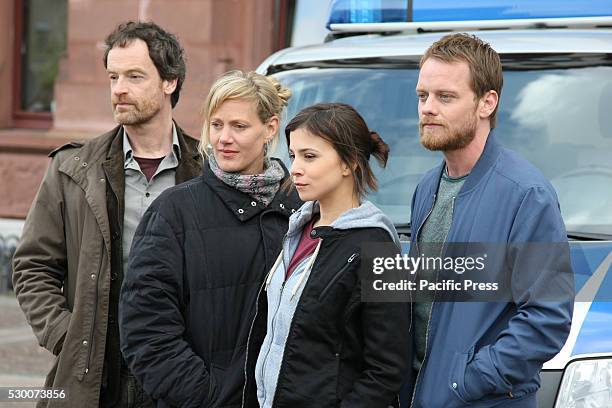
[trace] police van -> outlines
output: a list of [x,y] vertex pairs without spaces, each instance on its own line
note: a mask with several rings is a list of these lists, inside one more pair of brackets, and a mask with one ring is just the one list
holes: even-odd
[[[376,170],[380,189],[367,197],[389,215],[404,238],[410,235],[410,204],[415,187],[425,172],[440,163],[440,154],[423,149],[419,143],[416,86],[419,58],[432,43],[451,31],[471,32],[491,44],[501,57],[504,71],[504,81],[495,133],[500,143],[518,152],[539,168],[555,187],[568,233],[576,286],[576,301],[571,332],[563,350],[545,365],[541,373],[542,386],[538,394],[539,407],[612,407],[612,0],[454,0],[340,0],[331,2],[328,26],[330,32],[324,44],[284,49],[270,56],[258,68],[259,72],[275,76],[293,92],[286,117],[291,118],[303,108],[318,102],[345,102],[355,107],[390,146],[391,154],[386,170]],[[286,146],[280,145],[277,156],[287,159]]]

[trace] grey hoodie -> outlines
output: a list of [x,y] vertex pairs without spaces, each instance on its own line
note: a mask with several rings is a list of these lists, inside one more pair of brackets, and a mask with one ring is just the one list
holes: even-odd
[[[288,231],[283,242],[283,249],[266,280],[266,286],[268,305],[267,333],[261,348],[257,362],[255,375],[257,386],[257,397],[261,408],[267,408],[272,407],[274,396],[287,338],[293,317],[295,311],[320,247],[320,243],[312,255],[302,260],[297,266],[286,282],[285,271],[291,260],[299,242],[303,228],[319,211],[318,202],[309,201],[303,204],[301,208],[290,217]],[[364,200],[359,207],[348,210],[331,224],[333,228],[343,230],[374,227],[381,228],[387,231],[397,246],[401,248],[399,238],[393,224],[387,216],[371,202]]]

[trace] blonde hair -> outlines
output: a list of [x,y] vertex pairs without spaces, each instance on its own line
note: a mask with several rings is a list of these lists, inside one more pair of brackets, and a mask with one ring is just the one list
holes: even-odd
[[[257,114],[262,123],[266,123],[271,117],[276,116],[280,119],[283,108],[287,105],[292,92],[283,86],[274,78],[254,72],[246,72],[239,70],[233,70],[224,74],[214,82],[205,101],[203,109],[203,124],[200,147],[200,151],[203,155],[207,156],[207,147],[210,143],[210,134],[209,130],[210,118],[223,103],[229,100],[243,99],[253,101],[256,105]],[[268,152],[273,152],[278,140],[278,130],[272,140]]]

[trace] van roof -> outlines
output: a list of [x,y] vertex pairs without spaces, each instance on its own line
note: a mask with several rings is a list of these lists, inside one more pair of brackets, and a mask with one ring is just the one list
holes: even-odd
[[[278,52],[272,55],[261,64],[259,71],[265,71],[268,66],[273,65],[291,64],[300,62],[363,58],[411,56],[421,56],[432,43],[449,32],[438,32],[436,33],[410,34],[400,33],[391,35],[377,34],[366,34],[337,39],[323,44],[290,48]],[[540,29],[481,31],[471,32],[490,44],[499,54],[540,53],[612,53],[612,29]]]

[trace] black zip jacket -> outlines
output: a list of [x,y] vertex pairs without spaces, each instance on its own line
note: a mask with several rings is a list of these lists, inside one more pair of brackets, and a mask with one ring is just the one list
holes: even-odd
[[[343,230],[330,227],[317,227],[310,236],[322,238],[321,247],[294,314],[286,342],[273,402],[273,408],[285,408],[362,407],[367,408],[399,406],[398,394],[409,358],[411,341],[409,335],[409,303],[362,302],[362,282],[364,275],[360,275],[362,245],[369,243],[387,243],[385,256],[393,257],[400,252],[393,242],[388,232],[380,228],[360,228]],[[265,314],[257,316],[257,327],[261,327],[259,321]],[[263,290],[259,299],[267,297]],[[248,382],[256,382],[252,376]]]
[[[147,210],[136,232],[121,293],[119,320],[122,352],[132,372],[159,407],[241,407],[245,381],[245,358],[249,331],[260,332],[253,324],[257,296],[266,274],[278,255],[289,217],[301,204],[295,190],[287,194],[281,189],[267,207],[219,180],[205,162],[203,175],[193,180],[166,190]],[[252,335],[253,350],[260,347],[262,338]],[[256,398],[252,392],[246,396],[246,406]]]

